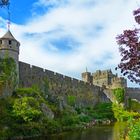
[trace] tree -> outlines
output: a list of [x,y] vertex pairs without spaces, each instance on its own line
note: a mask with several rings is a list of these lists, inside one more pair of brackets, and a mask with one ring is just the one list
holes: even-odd
[[31,121],[39,119],[41,115],[41,112],[39,108],[39,104],[34,97],[21,97],[23,98],[15,99],[13,107],[13,115],[17,118],[25,121],[26,122],[31,122]]
[[[125,77],[126,75],[131,82],[135,82],[139,84],[140,84],[140,43],[139,38],[140,30],[139,28],[135,28],[132,30],[124,30],[123,33],[117,36],[116,39],[119,46],[119,51],[122,57],[121,60],[120,64],[116,67],[116,71],[118,67],[120,70],[121,68],[121,72]],[[134,11],[133,12],[134,18],[138,25],[140,25],[140,8]]]

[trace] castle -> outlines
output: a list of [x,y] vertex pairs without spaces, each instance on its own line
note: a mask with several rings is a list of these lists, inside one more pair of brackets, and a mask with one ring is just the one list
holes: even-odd
[[[36,85],[43,91],[45,91],[46,87],[46,83],[48,83],[47,87],[49,91],[49,94],[53,94],[55,98],[62,96],[62,100],[68,95],[72,95],[77,96],[77,103],[78,105],[95,104],[99,102],[104,102],[109,101],[109,99],[112,96],[105,92],[104,93],[104,89],[111,89],[120,87],[124,87],[126,90],[126,96],[136,99],[140,101],[140,89],[132,88],[127,88],[127,82],[125,78],[119,77],[111,72],[111,70],[107,70],[103,71],[99,70],[92,74],[91,73],[86,71],[87,72],[82,73],[82,80],[80,80],[63,75],[52,71],[35,66],[22,62],[19,61],[19,49],[20,45],[19,41],[16,40],[10,31],[9,29],[6,34],[2,37],[0,39],[0,58],[4,58],[6,56],[10,57],[14,59],[16,64],[17,77],[18,81],[17,86],[20,87],[31,87],[35,85]],[[2,95],[0,95],[1,97],[5,97],[10,95],[6,93],[6,91],[3,91]],[[12,93],[9,94],[11,95]]]
[[116,75],[112,73],[111,68],[110,70],[106,70],[100,71],[102,70],[97,70],[96,72],[91,74],[90,72],[86,72],[82,73],[82,80],[84,81],[92,84],[95,85],[102,87],[104,86],[104,87],[108,88],[112,88],[112,89],[120,87],[125,88],[127,87],[127,81],[126,79],[122,77],[118,77],[116,73]]

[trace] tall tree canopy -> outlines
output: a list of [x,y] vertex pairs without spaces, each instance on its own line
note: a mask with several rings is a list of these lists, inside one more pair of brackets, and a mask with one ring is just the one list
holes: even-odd
[[[119,68],[121,69],[121,72],[123,75],[128,77],[128,80],[129,78],[131,82],[135,82],[139,84],[140,84],[140,39],[139,41],[140,35],[140,28],[135,28],[132,30],[124,30],[123,33],[117,36],[116,39],[119,46],[119,51],[122,57],[120,63],[116,69]],[[140,25],[140,8],[134,11],[133,12],[134,17],[137,24]]]

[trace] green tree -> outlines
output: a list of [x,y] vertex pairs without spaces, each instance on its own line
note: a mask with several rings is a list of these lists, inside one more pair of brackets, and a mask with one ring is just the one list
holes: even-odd
[[39,103],[32,97],[22,97],[24,98],[16,99],[15,99],[13,107],[13,112],[14,116],[18,118],[19,119],[24,120],[22,121],[28,122],[33,121],[39,119],[42,113],[39,109]]
[[115,90],[113,91],[116,99],[118,103],[120,103],[124,102],[124,95],[125,91],[124,88],[115,88],[117,89],[113,89]]

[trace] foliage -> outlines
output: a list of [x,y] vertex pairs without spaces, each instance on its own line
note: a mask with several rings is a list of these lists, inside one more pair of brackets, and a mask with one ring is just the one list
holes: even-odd
[[45,127],[48,129],[46,129],[48,134],[53,134],[59,132],[63,131],[62,130],[62,125],[61,125],[59,120],[49,120],[47,119],[43,122],[45,122]]
[[129,122],[130,125],[128,135],[130,140],[140,140],[140,120],[133,120]]
[[76,102],[76,96],[72,95],[68,95],[67,97],[68,103],[69,105],[74,106]]
[[113,92],[118,103],[120,103],[124,102],[124,95],[125,91],[124,88],[116,88],[118,89],[114,89]]
[[112,103],[100,103],[95,106],[93,111],[94,111],[92,115],[95,119],[106,119],[104,118],[109,119],[114,119],[114,115],[112,109]]
[[11,58],[7,58],[7,57],[3,59],[0,58],[0,86],[7,86],[7,85],[11,88],[15,88],[17,84],[17,77],[16,66],[15,61]]
[[[48,119],[47,116],[44,116],[41,110],[40,105],[41,103],[38,94],[39,91],[35,91],[34,89],[28,89],[22,88],[24,89],[17,89],[13,97],[9,97],[9,99],[0,100],[0,136],[2,136],[6,138],[16,136],[24,136],[43,135],[52,134],[64,131],[77,130],[84,127],[85,123],[89,123],[94,118],[99,118],[103,119],[103,117],[107,118],[111,115],[112,115],[111,109],[111,105],[110,103],[106,103],[98,104],[95,108],[91,107],[87,107],[77,108],[75,111],[74,108],[70,106],[61,111],[58,108],[54,111],[59,111],[59,115],[55,115],[54,119]],[[53,104],[49,104],[49,108],[51,108]],[[94,117],[96,113],[97,117]],[[4,126],[6,126],[6,130],[5,128]],[[44,100],[43,103],[45,103]]]
[[112,103],[97,103],[99,104],[95,105],[95,107],[78,108],[76,108],[77,113],[81,115],[83,113],[85,114],[81,116],[86,117],[88,118],[87,120],[91,121],[93,119],[109,119],[114,120],[114,114],[112,110]]
[[137,118],[140,117],[140,114],[136,112],[130,111],[132,112],[130,112],[126,110],[125,110],[123,106],[119,104],[115,104],[115,102],[112,106],[112,107],[114,114],[114,115],[117,120],[118,121],[122,122],[123,121],[127,121],[133,118]]
[[78,117],[80,122],[90,122],[92,119],[92,117],[84,114],[80,114]]
[[39,91],[32,88],[20,88],[16,89],[16,90],[13,94],[14,96],[19,97],[26,97],[24,96],[33,97],[40,97],[40,92]]
[[133,111],[138,112],[140,111],[140,102],[138,102],[138,101],[133,99],[129,99],[129,109]]
[[71,126],[71,125],[80,123],[80,121],[77,115],[70,115],[68,116],[64,116],[62,120],[61,119],[62,125],[67,126]]
[[[124,29],[123,34],[121,34],[116,37],[118,45],[120,46],[119,49],[120,53],[122,57],[121,61],[117,68],[115,69],[119,68],[121,69],[121,73],[125,76],[126,75],[131,82],[135,82],[140,84],[140,73],[139,75],[140,67],[140,46],[139,37],[140,29],[136,29],[132,30],[125,30]],[[133,12],[134,18],[135,16],[135,20],[139,25],[140,23],[140,8]]]
[[26,122],[30,122],[30,121],[39,119],[40,115],[41,115],[41,111],[39,109],[39,103],[32,97],[23,97],[19,99],[15,99],[13,107],[13,115],[19,119],[24,120]]

